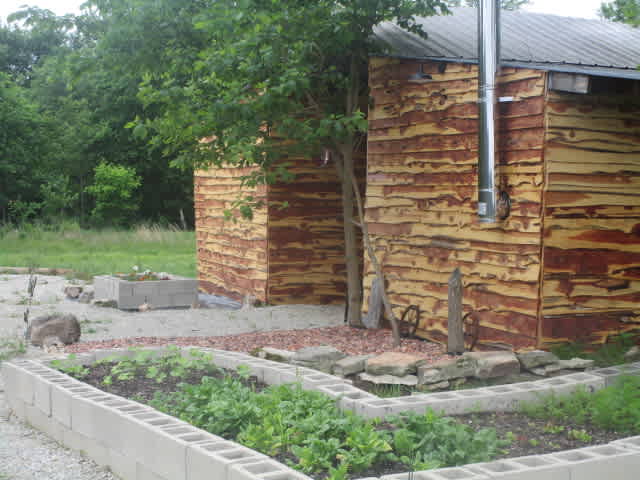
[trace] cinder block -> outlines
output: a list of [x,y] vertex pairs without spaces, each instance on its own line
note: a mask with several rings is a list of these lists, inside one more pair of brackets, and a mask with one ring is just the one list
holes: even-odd
[[222,440],[208,443],[198,443],[191,445],[187,448],[186,456],[187,480],[227,480],[230,466],[242,463],[256,463],[254,462],[269,459],[264,455],[250,449],[228,441]]
[[136,480],[137,471],[136,470],[137,463],[131,456],[123,454],[109,448],[109,466],[113,473],[114,473],[120,478],[124,480]]
[[51,417],[47,415],[35,406],[24,404],[24,420],[34,428],[44,433],[51,438],[61,443],[63,442],[66,427],[61,424]]
[[640,451],[621,448],[610,444],[596,447],[591,447],[552,454],[547,456],[566,464],[570,470],[572,480],[576,479],[583,480],[636,480],[640,471]]
[[571,480],[570,470],[566,464],[557,460],[540,455],[541,456],[530,456],[484,463],[480,464],[466,465],[465,468],[478,474],[486,476],[491,479],[510,480]]
[[35,377],[34,384],[34,405],[48,416],[51,416],[51,389],[54,384],[53,380],[59,379],[64,379],[64,376],[54,373],[48,373]]
[[636,436],[632,437],[629,437],[612,442],[610,444],[615,446],[619,446],[625,448],[634,449],[640,450],[640,436]]
[[101,442],[95,439],[89,438],[79,433],[67,428],[63,428],[63,438],[62,443],[66,446],[72,449],[80,452],[86,455],[99,465],[102,466],[109,466],[110,462],[110,456],[108,448]]
[[[172,480],[158,474],[141,463],[136,463],[136,473],[135,480]],[[128,480],[127,478],[122,480]]]
[[298,374],[300,374],[302,382],[302,388],[309,390],[317,390],[321,386],[328,385],[332,385],[343,384],[343,380],[339,377],[323,373],[318,372],[314,372],[310,374],[306,374],[306,372],[300,372],[299,370]]
[[79,387],[83,390],[90,391],[90,387],[83,387],[82,383],[71,380],[63,379],[59,380],[53,379],[51,387],[51,413],[52,417],[69,429],[71,429],[71,414],[72,408],[71,404],[74,393],[72,390],[75,387]]
[[394,415],[402,411],[402,404],[391,399],[379,399],[373,400],[355,401],[356,413],[357,414],[366,418],[384,418],[387,416]]
[[[464,467],[452,467],[450,468],[446,468],[434,470],[416,472],[413,477],[413,480],[489,480],[491,477]],[[387,477],[382,476],[380,480],[387,480]],[[409,480],[408,474],[404,474],[408,476],[402,478]]]
[[228,480],[252,480],[263,479],[268,474],[284,474],[289,470],[287,467],[276,461],[267,459],[251,463],[231,465],[228,470]]

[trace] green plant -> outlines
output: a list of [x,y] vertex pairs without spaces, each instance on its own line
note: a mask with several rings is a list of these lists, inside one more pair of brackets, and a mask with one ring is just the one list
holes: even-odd
[[51,364],[53,367],[67,374],[79,379],[86,377],[89,373],[89,369],[86,367],[76,362],[77,358],[75,354],[71,354],[65,359],[57,359],[52,361]]
[[570,439],[577,440],[581,442],[586,443],[591,442],[592,438],[592,436],[587,432],[583,429],[572,429],[567,432],[567,437]]
[[521,406],[522,412],[533,417],[551,420],[571,421],[580,424],[592,424],[607,430],[628,434],[640,434],[640,378],[633,376],[623,376],[613,385],[593,393],[589,392],[582,388],[567,396],[550,395],[537,404],[525,404]]
[[605,344],[594,347],[580,341],[560,344],[551,348],[551,351],[561,359],[571,359],[577,357],[585,358],[594,360],[595,364],[600,367],[605,367],[625,363],[624,355],[640,338],[638,332],[624,332],[609,338]]
[[24,340],[20,338],[16,337],[5,337],[0,339],[0,362],[10,359],[14,357],[26,353],[26,345]]
[[543,431],[544,433],[555,434],[559,434],[565,431],[565,427],[561,425],[555,425],[550,423],[543,427]]
[[92,212],[93,221],[99,225],[110,225],[123,226],[130,225],[138,208],[138,203],[134,197],[135,190],[140,186],[140,178],[136,174],[134,168],[102,162],[95,168],[94,183],[84,189],[95,198],[95,206]]

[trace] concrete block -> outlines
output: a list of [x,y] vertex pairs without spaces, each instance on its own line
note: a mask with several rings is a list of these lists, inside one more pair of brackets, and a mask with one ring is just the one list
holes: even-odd
[[196,279],[191,279],[172,275],[169,280],[147,281],[128,281],[117,277],[104,275],[94,277],[95,299],[114,300],[120,309],[136,309],[141,305],[147,303],[156,308],[190,307],[197,301],[198,283]]
[[555,453],[547,456],[567,464],[571,474],[571,480],[577,479],[582,480],[636,480],[640,471],[640,451],[627,449],[609,444],[600,446]]
[[227,480],[255,480],[264,478],[264,475],[278,473],[286,473],[289,468],[274,460],[267,459],[251,463],[244,463],[232,465],[229,467]]
[[63,442],[64,436],[64,431],[68,429],[48,415],[43,412],[38,408],[32,405],[24,404],[24,421],[37,430],[41,431],[51,438],[61,443]]
[[51,389],[54,384],[54,380],[60,380],[65,379],[65,376],[55,373],[47,373],[35,377],[34,382],[34,405],[47,415],[51,417]]
[[611,441],[611,445],[618,446],[625,448],[634,449],[640,450],[640,436],[635,436],[633,437],[629,437],[612,442]]
[[[71,400],[74,395],[73,387],[78,387],[76,390],[77,393],[83,393],[91,391],[91,387],[87,386],[79,382],[66,379],[53,379],[50,391],[51,395],[51,414],[53,418],[71,430],[71,410],[72,412]],[[79,388],[81,391],[77,391]]]
[[466,465],[465,468],[478,474],[485,475],[489,478],[493,479],[508,480],[571,480],[570,470],[566,463],[546,457],[544,455],[534,456],[522,457],[478,464]]
[[69,448],[81,452],[90,458],[96,463],[101,466],[109,466],[110,462],[110,453],[108,448],[103,443],[96,439],[90,438],[76,432],[67,428],[63,428],[63,438],[62,443]]
[[244,463],[232,465],[229,469],[227,480],[314,480],[300,472],[291,469],[276,461],[268,459],[252,463]]
[[356,401],[356,414],[357,414],[366,418],[384,418],[388,416],[397,414],[401,412],[403,404],[398,402],[393,399],[378,399],[376,400],[372,400]]
[[136,473],[137,462],[131,456],[109,449],[109,466],[112,472],[123,480],[136,480],[137,471]]
[[[135,480],[172,480],[158,474],[146,466],[140,463],[136,463],[136,473]],[[122,480],[128,480],[127,478]]]
[[588,374],[594,375],[600,377],[604,379],[605,385],[607,387],[615,384],[619,377],[623,375],[636,375],[640,374],[640,368],[635,368],[632,363],[631,365],[616,366],[591,370]]
[[305,373],[301,375],[302,387],[307,390],[314,390],[318,389],[318,387],[326,385],[334,385],[342,383],[342,379],[338,377],[318,372],[314,372],[310,374]]
[[248,448],[238,445],[238,444],[221,439],[217,442],[197,443],[189,446],[186,453],[186,462],[187,480],[210,480],[214,479],[225,480],[228,478],[228,473],[230,466],[243,463],[252,463],[268,459],[266,456]]
[[477,473],[462,467],[454,467],[450,468],[447,468],[409,473],[404,473],[382,476],[380,480],[488,480],[492,477]]

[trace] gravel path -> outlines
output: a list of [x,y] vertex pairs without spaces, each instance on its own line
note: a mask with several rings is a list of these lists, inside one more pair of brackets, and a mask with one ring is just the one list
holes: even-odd
[[0,378],[0,480],[117,480],[115,476],[89,459],[83,458],[80,453],[64,448],[42,433],[16,420],[12,415],[9,419],[9,410],[5,401],[3,384]]

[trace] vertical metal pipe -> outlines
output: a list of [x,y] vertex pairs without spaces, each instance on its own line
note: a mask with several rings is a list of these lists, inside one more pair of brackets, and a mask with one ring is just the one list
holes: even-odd
[[479,154],[478,177],[478,214],[481,222],[492,223],[496,221],[496,197],[495,174],[497,153],[497,133],[498,107],[496,87],[500,52],[499,44],[500,32],[499,20],[500,10],[500,0],[481,0],[478,12],[478,30],[479,92]]

